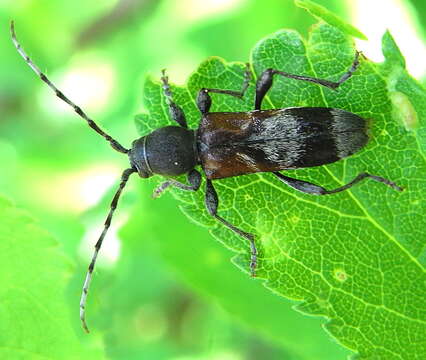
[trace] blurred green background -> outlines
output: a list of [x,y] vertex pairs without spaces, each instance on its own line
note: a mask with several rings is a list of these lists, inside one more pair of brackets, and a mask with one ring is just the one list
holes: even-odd
[[[291,309],[292,303],[271,293],[230,263],[231,253],[213,239],[206,229],[191,223],[178,209],[179,204],[168,194],[155,201],[150,198],[154,182],[132,178],[123,196],[111,230],[102,249],[89,299],[88,320],[94,334],[87,336],[81,330],[78,318],[78,302],[85,271],[121,172],[127,165],[127,158],[115,152],[41,82],[17,54],[10,41],[9,20],[14,19],[19,40],[35,62],[62,90],[113,136],[126,146],[138,136],[133,121],[134,115],[142,111],[142,85],[147,74],[158,77],[162,68],[167,68],[171,81],[182,84],[202,60],[211,55],[221,56],[229,61],[247,61],[252,47],[259,39],[281,28],[294,28],[305,36],[316,19],[289,0],[203,0],[111,0],[99,2],[31,0],[23,1],[1,0],[0,5],[0,159],[1,165],[0,194],[31,213],[61,244],[60,251],[65,253],[74,265],[64,298],[75,335],[85,347],[100,349],[100,358],[121,359],[340,359],[351,353],[333,341],[320,327],[324,319],[304,317]],[[378,20],[368,15],[368,1],[317,1],[359,28],[373,41],[364,44],[368,57],[378,56],[380,45],[377,41],[386,27],[390,28],[402,49],[412,74],[421,80],[426,67],[415,59],[424,59],[424,18],[418,17],[426,8],[423,1],[377,1],[390,15]]]

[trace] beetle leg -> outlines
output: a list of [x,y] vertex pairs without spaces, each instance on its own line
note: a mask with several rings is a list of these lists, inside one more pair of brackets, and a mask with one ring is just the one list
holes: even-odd
[[206,194],[205,201],[206,207],[209,213],[220,222],[238,235],[250,241],[251,255],[250,264],[251,274],[253,277],[257,275],[255,272],[257,264],[257,253],[258,253],[254,239],[254,235],[250,233],[244,232],[221,217],[217,213],[219,202],[218,196],[216,191],[210,179],[206,179]]
[[250,81],[252,77],[251,74],[250,65],[246,62],[246,69],[244,75],[244,79],[242,87],[240,91],[228,90],[205,88],[200,89],[197,98],[197,105],[201,113],[205,114],[209,112],[212,102],[212,100],[209,93],[215,93],[228,95],[236,97],[242,99],[249,85]]
[[365,172],[361,173],[348,183],[340,187],[331,190],[327,190],[320,186],[313,184],[309,182],[296,179],[285,176],[278,172],[273,172],[280,180],[289,186],[299,191],[310,194],[315,195],[325,195],[337,193],[346,190],[350,188],[359,182],[366,178],[370,178],[375,181],[380,182],[384,184],[389,186],[395,190],[399,191],[403,191],[403,188],[399,187],[393,182],[385,178],[369,174]]
[[334,90],[338,87],[344,82],[351,77],[356,70],[359,65],[359,60],[360,52],[356,51],[354,60],[349,70],[343,74],[341,78],[337,82],[333,82],[328,80],[305,76],[290,74],[285,72],[270,68],[264,70],[257,81],[256,86],[255,110],[260,110],[262,101],[268,91],[271,87],[273,82],[273,76],[276,75],[281,75],[281,76],[293,79],[306,81],[318,84],[329,88]]
[[154,191],[152,195],[153,199],[159,197],[164,190],[170,186],[174,186],[182,190],[191,191],[197,191],[201,184],[201,174],[197,170],[193,169],[187,175],[187,179],[190,185],[185,184],[180,182],[173,179],[170,179],[160,184]]
[[185,116],[183,111],[180,106],[177,105],[173,100],[172,94],[170,86],[168,82],[168,77],[166,74],[165,69],[162,70],[162,75],[161,79],[162,83],[162,87],[164,94],[166,98],[166,102],[169,107],[169,112],[172,119],[173,120],[177,122],[181,127],[187,128],[187,124]]

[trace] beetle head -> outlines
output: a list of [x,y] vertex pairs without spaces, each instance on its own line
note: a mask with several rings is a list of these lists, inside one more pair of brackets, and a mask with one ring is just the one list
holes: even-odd
[[155,174],[170,176],[175,176],[187,173],[195,167],[197,158],[194,132],[185,128],[176,126],[167,126],[158,129],[149,134],[134,141],[131,149],[129,153],[129,159],[132,167],[136,169],[141,177],[147,178]]
[[132,143],[132,147],[128,155],[130,162],[131,166],[136,169],[140,177],[147,178],[153,175],[153,173],[148,163],[146,152],[146,143],[147,135],[136,140]]

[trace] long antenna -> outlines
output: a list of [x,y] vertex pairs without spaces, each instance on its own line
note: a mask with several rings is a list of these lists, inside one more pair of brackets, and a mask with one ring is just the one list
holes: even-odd
[[84,329],[88,334],[89,330],[86,323],[85,316],[85,309],[87,298],[89,288],[92,277],[93,272],[98,254],[100,249],[102,245],[103,240],[110,226],[113,215],[118,203],[121,194],[128,180],[129,176],[138,170],[132,168],[127,168],[123,173],[121,177],[121,181],[118,189],[115,194],[110,206],[110,210],[108,215],[104,224],[104,228],[98,240],[95,245],[95,250],[93,254],[92,259],[87,272],[83,287],[82,292],[80,303],[80,318]]
[[67,97],[46,77],[29,57],[24,50],[18,41],[15,32],[14,26],[14,22],[12,20],[10,24],[11,37],[14,44],[18,52],[35,73],[39,76],[41,80],[45,82],[55,93],[57,97],[58,97],[72,107],[76,113],[86,121],[90,127],[103,137],[109,142],[113,149],[117,151],[126,154],[130,151],[124,147],[116,140],[99,128],[99,127],[93,120],[89,118],[86,114],[80,107],[75,104]]
[[[108,141],[114,150],[126,154],[131,150],[125,148],[117,141],[98,127],[96,123],[86,115],[84,111],[79,106],[75,104],[62,93],[40,70],[32,61],[26,53],[18,41],[15,32],[14,23],[12,20],[10,24],[11,38],[18,52],[35,73],[55,92],[56,96],[65,102],[73,108],[75,112],[87,122],[89,126]],[[83,327],[86,332],[89,332],[85,318],[85,309],[89,287],[96,262],[96,260],[104,239],[109,229],[113,215],[117,206],[121,194],[131,174],[137,171],[135,168],[128,168],[122,173],[120,185],[115,194],[110,206],[110,210],[104,224],[104,228],[98,240],[95,245],[95,249],[87,272],[82,291],[80,303],[80,317]]]

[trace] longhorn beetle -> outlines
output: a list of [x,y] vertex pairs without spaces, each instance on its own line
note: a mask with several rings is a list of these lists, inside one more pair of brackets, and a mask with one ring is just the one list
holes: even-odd
[[84,283],[80,303],[80,317],[84,331],[89,332],[85,319],[85,305],[95,263],[104,238],[108,230],[121,194],[131,174],[138,173],[141,178],[148,178],[155,174],[166,176],[187,175],[188,185],[170,178],[155,190],[152,196],[156,197],[168,187],[173,186],[185,191],[197,191],[201,184],[201,174],[195,167],[200,165],[206,177],[205,204],[209,214],[233,232],[249,241],[251,258],[250,263],[251,275],[255,276],[258,254],[254,235],[240,229],[217,214],[219,202],[212,180],[260,172],[272,172],[280,181],[299,191],[314,195],[325,195],[345,191],[367,177],[400,191],[404,190],[393,182],[382,177],[363,172],[343,186],[330,190],[309,182],[296,179],[280,174],[281,170],[304,168],[329,164],[352,155],[364,147],[368,141],[366,120],[354,114],[341,109],[320,107],[298,107],[262,110],[262,101],[272,85],[275,75],[310,82],[334,90],[350,78],[359,66],[360,53],[356,52],[352,65],[337,82],[305,76],[291,74],[270,68],[264,70],[256,82],[256,88],[254,110],[245,112],[210,112],[212,93],[227,95],[242,99],[249,85],[251,78],[250,66],[246,64],[245,77],[240,91],[206,88],[201,88],[195,101],[202,117],[198,129],[189,129],[182,108],[174,102],[168,80],[164,70],[161,77],[162,87],[171,118],[178,125],[162,127],[134,141],[131,149],[127,149],[105,132],[77,105],[68,98],[46,77],[28,56],[17,40],[12,21],[10,27],[12,40],[18,52],[37,75],[94,130],[108,141],[113,149],[129,157],[130,167],[122,173],[120,185],[114,196],[101,234],[96,244]]

